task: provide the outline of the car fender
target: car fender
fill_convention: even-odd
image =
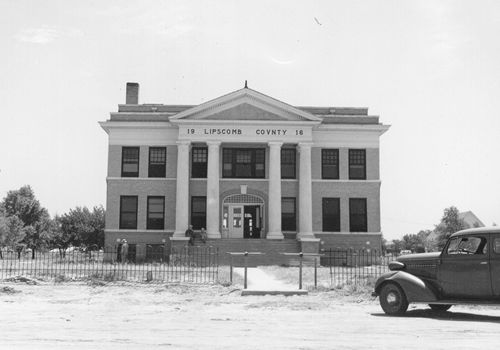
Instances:
[[[438,301],[437,293],[435,293],[432,286],[431,286],[423,280],[409,273],[402,271],[391,271],[381,276],[377,281],[375,285],[375,291],[376,295],[379,295],[380,291],[384,284],[390,281],[399,285],[403,290],[407,298],[408,302],[431,302]]]

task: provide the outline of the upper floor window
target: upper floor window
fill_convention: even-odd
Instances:
[[[207,170],[208,152],[206,147],[192,147],[192,165],[191,169],[193,178],[207,178]]]
[[[137,229],[137,212],[138,196],[120,196],[120,216],[119,229]]]
[[[296,150],[292,148],[281,148],[281,179],[296,179]]]
[[[350,214],[349,212],[350,224],[350,232],[367,232],[367,202],[366,198],[351,198],[349,201],[349,208]]]
[[[339,179],[339,149],[322,149],[322,179]]]
[[[282,230],[287,231],[296,231],[296,203],[295,198],[282,198]]]
[[[139,177],[139,147],[122,147],[122,168],[121,177]]]
[[[366,150],[362,149],[349,149],[349,179],[366,179]]]
[[[148,177],[166,177],[166,147],[151,147],[149,150],[149,162]]]
[[[265,178],[265,149],[255,149],[225,148],[223,151],[223,177],[228,178]]]
[[[322,198],[322,232],[340,232],[340,198]]]
[[[147,229],[151,229],[162,230],[164,229],[164,223],[165,201],[165,197],[157,196],[149,196],[147,200],[148,200],[147,205]]]

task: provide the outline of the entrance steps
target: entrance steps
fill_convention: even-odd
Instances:
[[[218,248],[219,254],[219,265],[231,265],[231,258],[234,266],[244,266],[244,256],[230,256],[229,252],[241,253],[245,252],[254,253],[258,252],[262,255],[248,255],[248,266],[283,265],[298,265],[298,256],[286,256],[281,253],[300,253],[300,243],[295,239],[272,240],[264,239],[232,239],[216,239],[207,241],[205,246],[210,246],[214,248]],[[194,245],[198,245],[197,241]]]

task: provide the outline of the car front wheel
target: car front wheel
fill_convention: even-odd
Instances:
[[[446,311],[450,309],[452,305],[440,304],[429,304],[430,307],[433,311],[442,312]]]
[[[386,314],[391,315],[400,315],[405,313],[408,308],[408,302],[405,294],[401,287],[394,283],[388,283],[382,287],[379,298],[381,307]]]

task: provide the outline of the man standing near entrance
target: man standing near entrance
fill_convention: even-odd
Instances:
[[[194,245],[194,233],[192,225],[189,225],[187,230],[185,232],[185,236],[188,237],[189,237],[189,245]]]

